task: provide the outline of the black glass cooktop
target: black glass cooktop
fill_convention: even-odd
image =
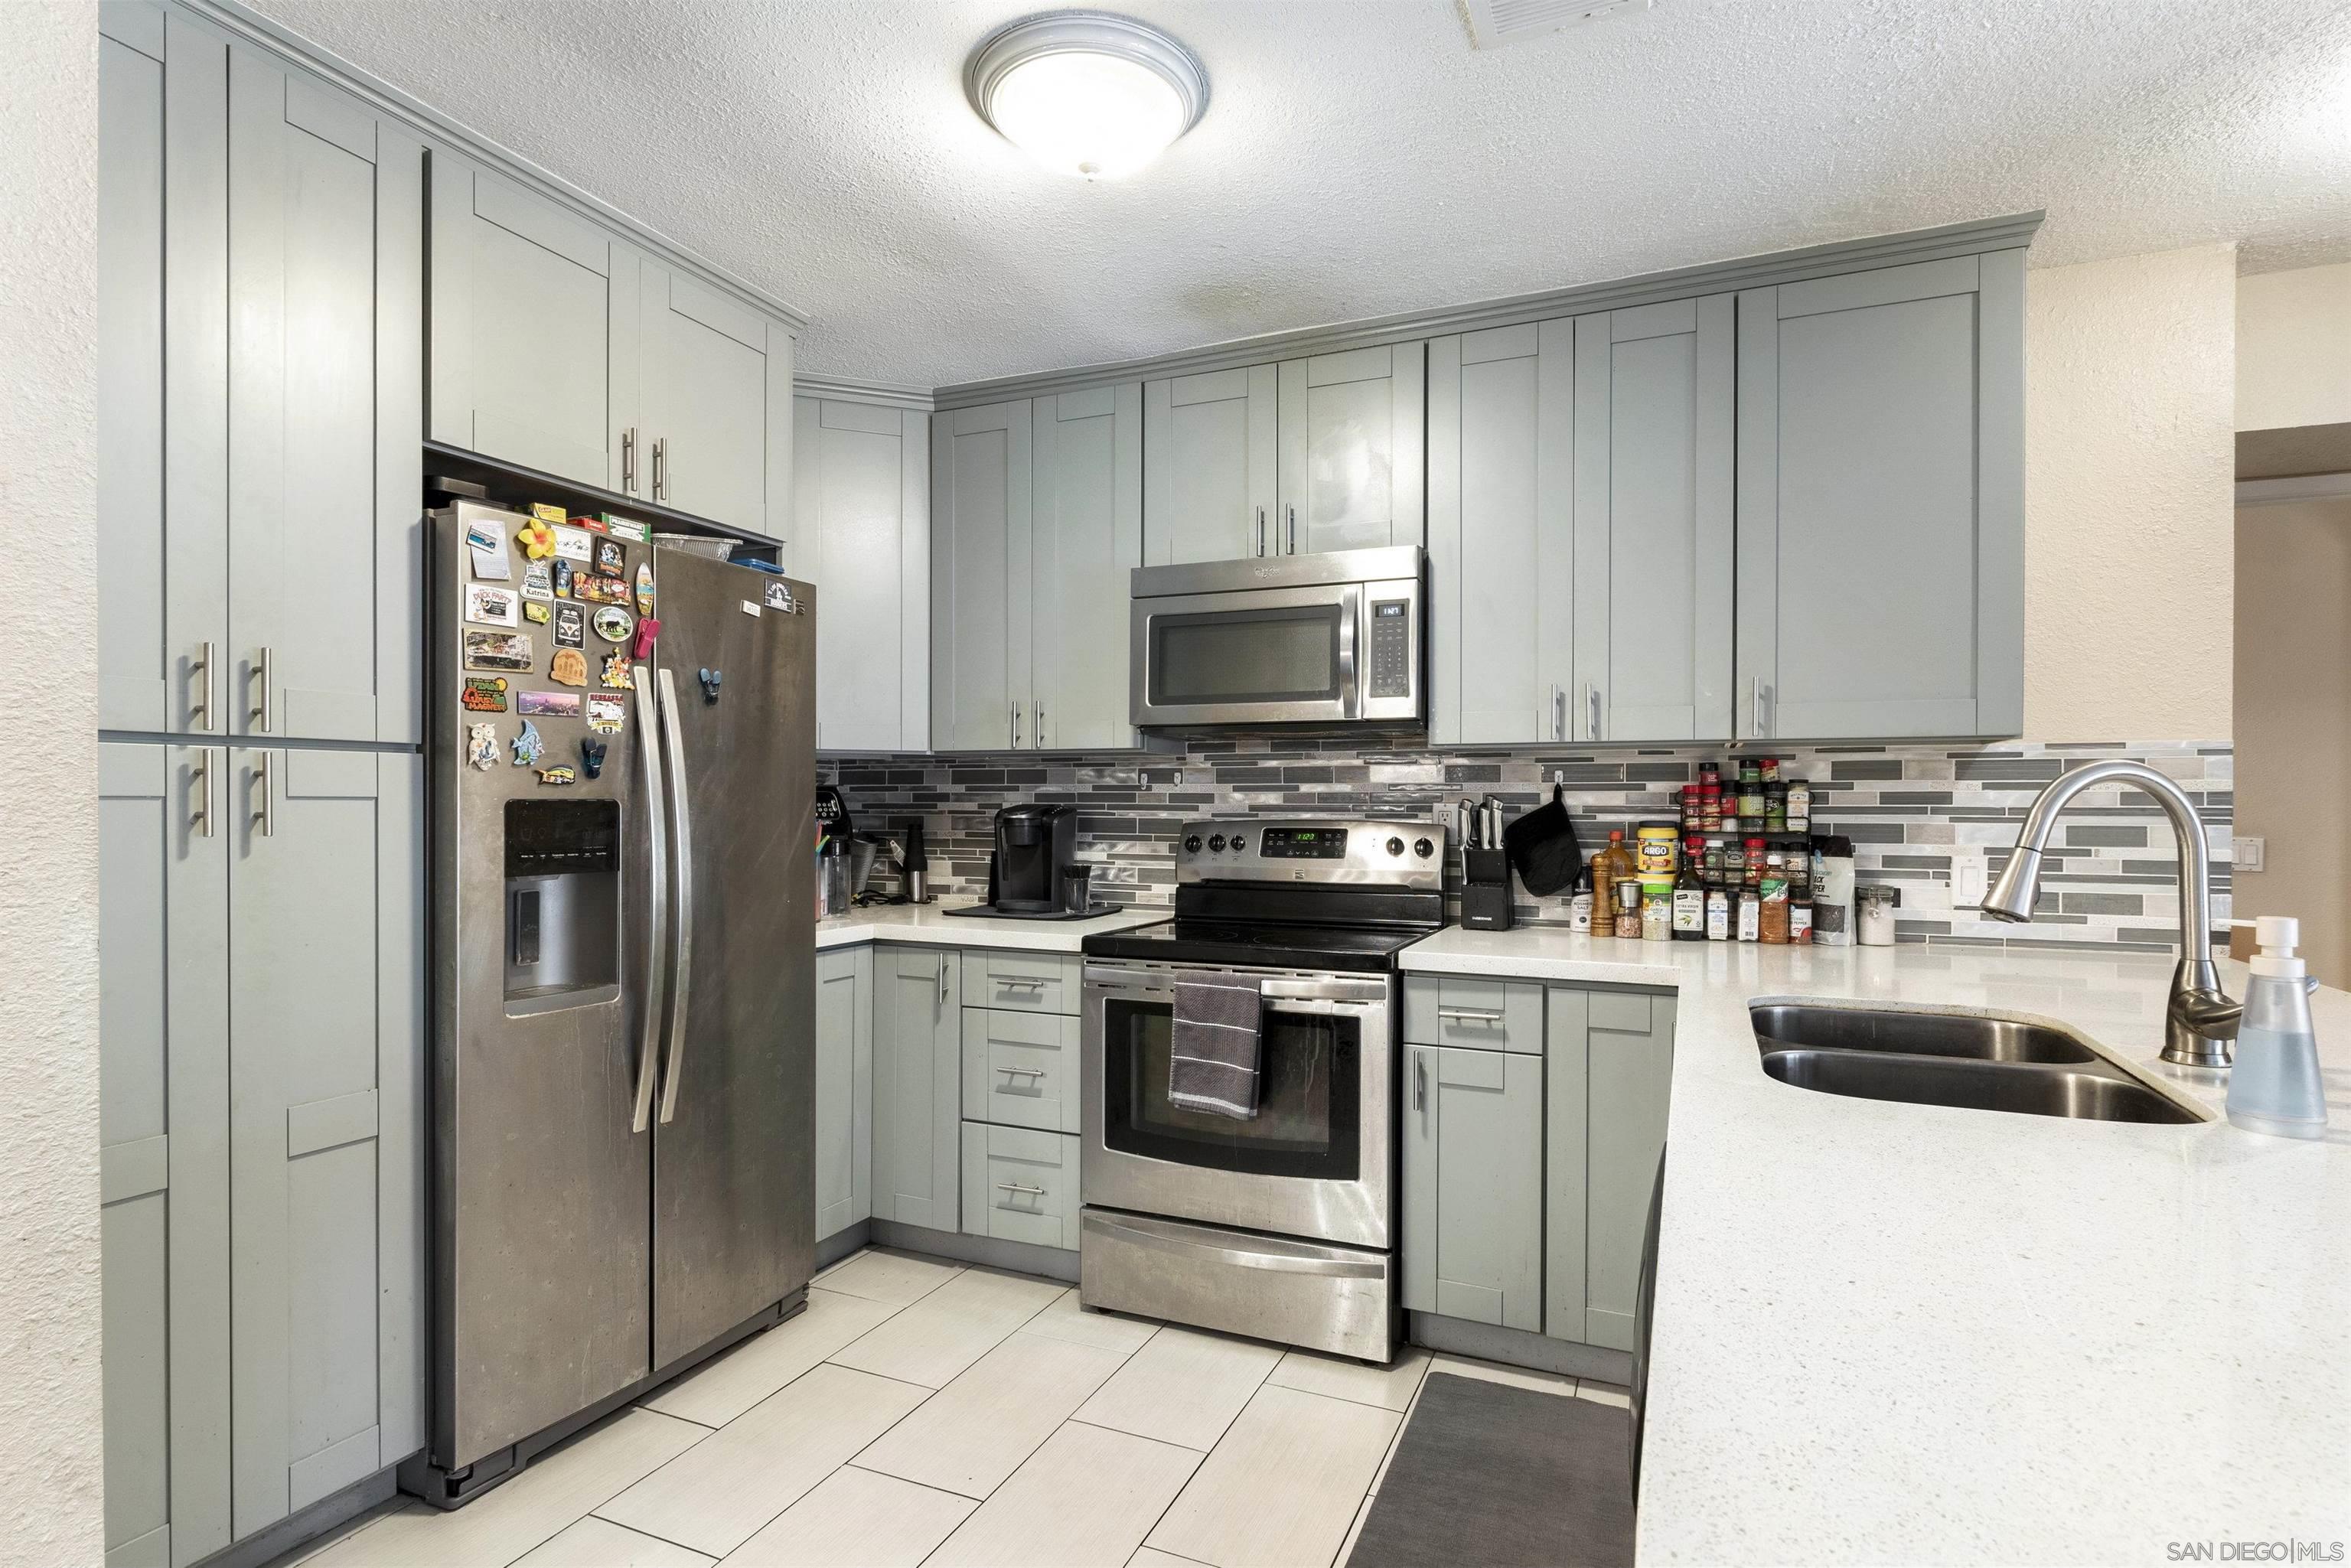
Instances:
[[[1367,926],[1178,919],[1155,925],[1085,936],[1081,949],[1086,956],[1184,964],[1223,964],[1334,971],[1386,972],[1394,967],[1395,953],[1440,929],[1438,925]]]

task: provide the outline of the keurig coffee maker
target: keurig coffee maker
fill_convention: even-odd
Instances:
[[[1070,805],[1021,804],[1001,808],[995,816],[991,905],[1004,913],[1051,914],[1062,912],[1063,870],[1075,862],[1076,807]]]

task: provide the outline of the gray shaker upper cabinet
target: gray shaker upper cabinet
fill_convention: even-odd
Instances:
[[[818,747],[829,750],[896,752],[927,749],[930,720],[930,417],[927,413],[891,406],[803,397],[795,400],[793,448],[796,490],[791,561],[796,571],[822,588],[824,610],[818,622]]]
[[[638,333],[635,289],[615,290],[615,273],[634,275],[635,251],[580,217],[455,154],[434,148],[431,162],[430,438],[585,484],[651,497],[648,455],[624,449],[619,435],[630,411],[613,396],[613,364],[632,361],[628,338]]]
[[[1160,565],[1238,559],[1282,551],[1271,534],[1276,510],[1276,436],[1277,367],[1269,364],[1145,382],[1144,388],[1144,552],[1146,564]]]
[[[987,750],[1031,745],[1030,657],[1031,403],[1020,401],[939,412],[932,421],[932,745],[938,750]]]
[[[737,529],[779,539],[788,537],[792,478],[792,334],[788,327],[718,294],[670,266],[625,247],[620,247],[614,292],[624,308],[632,292],[638,300],[635,331],[617,320],[613,331],[613,449],[627,460],[616,487]]]
[[[1733,302],[1727,294],[1439,338],[1429,345],[1428,444],[1431,642],[1433,738],[1453,744],[1703,739],[1729,736],[1732,552]]]
[[[1733,695],[1737,737],[1786,739],[1923,736],[2012,736],[2022,729],[2023,252],[2020,247],[1744,291],[1739,298],[1737,685]]]
[[[1139,383],[1127,382],[1038,398],[1032,402],[1033,502],[1030,556],[1031,744],[1041,748],[1126,748],[1136,743],[1129,717],[1129,573],[1142,562],[1142,394]]]
[[[1280,553],[1311,553],[1423,543],[1426,344],[1413,341],[1282,361],[1278,372],[1277,453]]]
[[[1423,464],[1426,345],[1414,341],[1144,382],[1144,562],[1155,565],[1423,543],[1424,528]]]
[[[1734,496],[1734,302],[1729,294],[1586,315],[1574,320],[1573,552],[1575,597],[1573,677],[1563,738],[1614,742],[1709,739],[1729,735]]]

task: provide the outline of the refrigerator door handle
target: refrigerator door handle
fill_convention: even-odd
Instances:
[[[666,1074],[660,1096],[659,1121],[666,1125],[674,1117],[684,1050],[691,988],[694,911],[691,806],[685,778],[676,693],[672,671],[664,666],[656,671],[668,778],[673,792],[677,903],[674,982],[671,988]]]
[[[647,808],[649,897],[647,906],[646,988],[632,1121],[632,1133],[643,1133],[651,1126],[657,1064],[661,1053],[666,976],[664,962],[669,936],[666,840],[667,830],[656,727],[650,701],[653,689],[651,669],[639,664],[632,675],[642,699],[635,704],[641,770]]]

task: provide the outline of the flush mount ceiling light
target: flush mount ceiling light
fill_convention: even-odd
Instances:
[[[967,97],[982,118],[1040,164],[1060,172],[1088,179],[1118,178],[1146,164],[1198,120],[1208,100],[1207,78],[1198,61],[1171,37],[1134,20],[1103,13],[1069,10],[1019,20],[992,34],[973,55],[965,70]]]

